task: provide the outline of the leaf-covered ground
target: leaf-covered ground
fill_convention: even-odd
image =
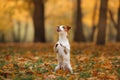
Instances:
[[[56,73],[54,72],[54,68],[55,68],[57,64],[56,53],[53,52],[53,45],[55,44],[45,44],[38,43],[34,44],[0,44],[0,80],[120,80],[120,44],[108,44],[105,46],[97,46],[93,44],[81,44],[75,43],[71,44],[71,62],[74,73],[72,74],[68,73],[64,71],[60,70]]]

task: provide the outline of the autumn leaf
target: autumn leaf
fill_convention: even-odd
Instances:
[[[34,44],[34,47],[29,45],[29,43],[27,46],[23,46],[22,45],[22,44],[16,45],[12,45],[12,47],[10,44],[4,45],[0,45],[1,50],[0,51],[1,54],[0,59],[0,79],[4,80],[8,79],[9,80],[15,79],[14,80],[24,80],[22,79],[29,80],[35,80],[33,79],[40,80],[45,80],[43,79],[50,80],[85,80],[83,79],[92,80],[104,80],[102,79],[109,80],[119,80],[120,74],[120,64],[119,66],[120,61],[120,57],[117,53],[116,55],[116,48],[118,53],[120,51],[118,48],[120,45],[117,44],[113,45],[104,46],[104,47],[89,45],[90,49],[88,48],[84,48],[87,46],[85,45],[80,45],[73,43],[72,42],[71,48],[71,62],[73,70],[73,74],[72,75],[69,71],[59,70],[56,73],[54,70],[58,63],[57,64],[56,54],[53,53],[52,48],[50,44],[44,44],[38,43],[40,44]],[[81,49],[81,53],[72,53],[73,52],[78,52],[73,50],[76,50]],[[107,54],[111,52],[111,51],[114,52],[109,55]],[[20,45],[23,47],[20,48],[19,49]],[[49,49],[45,49],[49,47]],[[32,51],[35,50],[35,52]],[[83,53],[86,52],[88,53]],[[104,52],[104,57],[103,55]],[[76,49],[74,49],[75,47]],[[115,51],[115,55],[114,53]],[[11,54],[8,54],[9,53]],[[19,79],[18,78],[19,76]]]

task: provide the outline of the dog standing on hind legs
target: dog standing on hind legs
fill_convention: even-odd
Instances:
[[[57,31],[59,34],[59,39],[57,43],[55,44],[54,49],[54,50],[57,54],[58,65],[56,66],[55,71],[55,72],[60,69],[71,72],[72,73],[73,73],[72,68],[70,62],[70,45],[67,37],[68,33],[68,32],[71,28],[71,27],[63,25],[57,27]]]

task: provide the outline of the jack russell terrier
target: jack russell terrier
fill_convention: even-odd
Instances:
[[[60,25],[62,26],[58,26],[57,31],[59,34],[59,39],[57,43],[55,44],[54,49],[54,50],[57,54],[58,65],[56,66],[55,71],[55,72],[60,69],[71,72],[72,73],[73,73],[72,68],[70,62],[70,46],[67,36],[67,32],[70,31],[68,30],[72,28],[68,26]]]

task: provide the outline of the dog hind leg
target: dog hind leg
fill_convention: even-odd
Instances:
[[[60,65],[57,65],[55,68],[55,72],[60,69]]]
[[[67,65],[66,67],[71,73],[72,75],[73,71],[71,65]]]

